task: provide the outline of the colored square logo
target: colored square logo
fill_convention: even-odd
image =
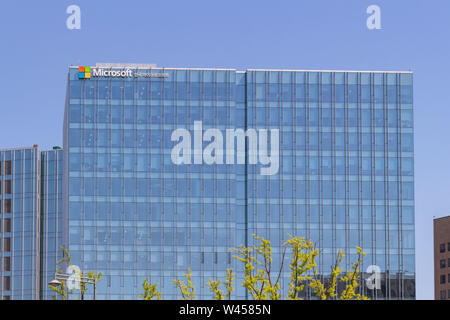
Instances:
[[[91,67],[87,66],[79,66],[78,69],[79,75],[79,79],[90,79],[91,77]]]

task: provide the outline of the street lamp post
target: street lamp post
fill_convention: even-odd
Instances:
[[[55,273],[55,279],[49,282],[48,284],[53,287],[58,287],[62,285],[61,281],[65,282],[69,280],[83,284],[92,284],[94,288],[94,300],[96,300],[97,288],[97,279],[93,278],[93,279],[89,278],[85,279],[84,277],[82,278],[78,276],[71,275],[60,273]]]

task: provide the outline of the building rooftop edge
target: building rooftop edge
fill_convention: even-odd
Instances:
[[[23,150],[38,149],[38,148],[31,146],[33,147],[22,147],[10,148],[6,148],[0,149],[0,152],[14,151]]]
[[[433,218],[434,222],[436,220],[446,219],[450,219],[450,215],[441,217],[435,218]]]
[[[56,149],[51,149],[41,150],[37,147],[18,147],[14,148],[6,148],[0,149],[0,152],[16,151],[23,150],[31,150],[35,149],[39,151],[40,152],[59,151],[62,151],[63,149],[64,148]]]
[[[398,73],[413,74],[413,71],[408,71],[386,70],[341,70],[335,69],[337,70],[321,69],[323,70],[315,69],[253,69],[239,70],[231,68],[184,68],[162,67],[153,67],[145,68],[133,66],[130,66],[129,69],[153,69],[176,70],[210,70],[231,71],[235,71],[239,73],[244,73],[250,71],[276,71],[299,72],[333,72],[362,73]],[[117,68],[120,69],[124,69],[124,67],[108,67],[109,69],[113,69]],[[70,69],[74,69],[78,68],[78,66],[69,66]]]
[[[305,69],[248,69],[245,71],[275,71],[306,72],[333,72],[337,73],[337,72],[358,73],[406,73],[411,74],[414,72],[412,71],[408,71],[382,70],[328,70],[324,69],[320,70],[309,69],[311,70]]]

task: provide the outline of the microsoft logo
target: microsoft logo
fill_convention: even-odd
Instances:
[[[79,79],[90,79],[91,77],[91,67],[82,66],[81,68],[81,65],[78,69],[79,75]]]
[[[133,73],[131,69],[119,70],[106,70],[102,68],[94,67],[93,68],[86,66],[79,66],[78,69],[79,79],[91,79],[91,77],[133,77]]]

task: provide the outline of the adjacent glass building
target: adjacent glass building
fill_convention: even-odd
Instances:
[[[249,298],[240,284],[243,277],[240,264],[230,256],[229,248],[253,244],[252,233],[269,238],[274,246],[274,264],[280,255],[280,247],[289,234],[311,238],[321,250],[320,260],[321,272],[326,278],[338,249],[343,249],[346,254],[345,267],[349,267],[359,245],[367,253],[362,271],[370,265],[377,265],[382,273],[381,289],[370,291],[362,280],[363,293],[374,299],[410,299],[415,297],[414,236],[414,176],[412,73],[406,72],[318,71],[283,70],[178,69],[139,65],[102,65],[94,67],[70,67],[64,121],[62,204],[63,219],[61,227],[64,246],[69,249],[73,263],[85,271],[103,272],[104,280],[99,283],[98,299],[135,299],[146,276],[158,284],[166,300],[179,298],[172,279],[180,277],[191,267],[198,298],[211,299],[206,283],[210,278],[224,279],[227,267],[237,271],[234,299]],[[211,140],[195,136],[194,124],[200,120],[204,130],[215,128],[224,133],[228,129],[279,129],[279,169],[274,175],[261,175],[262,164],[252,164],[247,157],[244,164],[208,164],[199,162],[196,150],[191,154],[192,164],[174,164],[171,151],[178,142],[172,138],[175,130],[182,128],[192,133],[192,141],[206,147]],[[286,294],[289,278],[287,271],[283,276],[282,289]],[[312,297],[307,290],[304,297]]]
[[[53,291],[48,287],[48,283],[55,278],[56,264],[62,257],[62,251],[60,247],[62,244],[62,189],[63,153],[61,149],[55,147],[55,149],[41,152],[40,162],[41,174],[41,195],[40,218],[40,266],[39,270],[40,274],[40,291],[39,293],[40,299],[47,300],[52,299],[55,295]]]
[[[25,148],[21,149],[5,150],[0,151],[0,237],[1,244],[0,251],[0,274],[1,278],[0,297],[5,300],[14,299],[39,299],[39,229],[40,186],[39,151],[35,148]]]
[[[40,152],[36,145],[31,148],[0,150],[0,285],[0,300],[26,300],[49,299],[53,296],[48,289],[47,283],[53,279],[56,269],[56,260],[61,254],[59,247],[62,243],[61,223],[62,213],[61,209],[62,163],[62,150],[53,150]]]

